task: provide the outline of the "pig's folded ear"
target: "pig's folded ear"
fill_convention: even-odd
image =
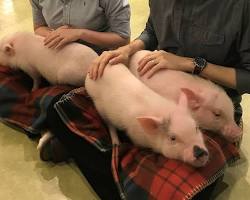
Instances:
[[[12,43],[7,43],[9,44],[5,44],[4,47],[4,53],[11,56],[15,54],[14,48]]]
[[[163,118],[161,118],[150,116],[141,116],[143,117],[138,117],[136,118],[146,133],[150,134],[154,134],[158,132],[157,131],[162,124],[163,126],[164,121]]]
[[[199,108],[200,108],[201,105],[203,101],[203,98],[197,93],[196,93],[190,89],[188,88],[181,88],[182,93],[184,93],[186,97],[187,101],[187,105],[191,110],[195,110]],[[180,96],[179,103],[181,102],[182,94]]]

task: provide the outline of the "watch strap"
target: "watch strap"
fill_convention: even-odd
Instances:
[[[207,65],[207,61],[203,58],[199,57],[197,57],[193,59],[194,67],[194,69],[192,73],[196,75],[199,75],[204,69]]]

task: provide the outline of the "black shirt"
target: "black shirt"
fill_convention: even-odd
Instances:
[[[146,49],[152,50],[159,49],[174,53],[181,56],[190,57],[195,57],[199,56],[205,58],[208,62],[219,65],[236,68],[236,90],[229,90],[229,95],[237,97],[239,94],[250,93],[250,0],[150,0],[150,15],[145,29],[139,38],[145,43]]]

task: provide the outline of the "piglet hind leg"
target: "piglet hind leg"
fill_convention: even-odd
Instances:
[[[29,68],[31,69],[22,70],[25,72],[31,77],[33,81],[33,85],[32,90],[33,91],[39,88],[39,87],[41,83],[41,76],[40,74],[37,70],[36,71],[34,67]]]
[[[112,143],[112,145],[119,145],[120,143],[117,132],[116,128],[110,124],[108,124],[108,128],[110,135]]]
[[[37,89],[38,89],[41,82],[41,78],[33,78],[33,84],[32,91],[36,90]]]

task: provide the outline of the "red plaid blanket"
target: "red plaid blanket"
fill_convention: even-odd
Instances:
[[[52,99],[59,94],[66,93],[55,106],[59,115],[72,132],[79,135],[88,141],[101,151],[113,151],[112,165],[114,177],[123,199],[131,199],[167,200],[165,199],[174,200],[189,199],[212,183],[223,174],[226,163],[231,162],[239,158],[237,148],[216,135],[206,133],[205,137],[206,143],[210,153],[210,161],[205,167],[199,168],[194,168],[182,162],[176,160],[168,159],[147,149],[138,148],[128,142],[124,142],[119,146],[112,146],[110,138],[105,125],[95,109],[91,100],[87,95],[83,87],[67,93],[72,88],[64,86],[46,86],[36,91],[30,92],[31,84],[31,80],[22,73],[14,72],[8,68],[0,67],[0,116],[2,121],[10,123],[25,130],[32,135],[39,133],[45,128],[46,111],[47,107]]]
[[[44,80],[42,88],[31,92],[32,84],[32,80],[28,76],[23,73],[19,71],[13,70],[7,67],[0,66],[0,117],[1,121],[8,124],[13,125],[26,131],[29,136],[34,136],[40,134],[41,131],[45,129],[45,121],[47,113],[46,112],[48,106],[53,98],[54,97],[60,94],[66,93],[72,89],[72,87],[64,86],[49,86]]]
[[[210,153],[210,160],[207,166],[200,168],[194,168],[182,162],[176,160],[168,159],[147,149],[138,148],[129,143],[123,143],[119,146],[113,146],[113,157],[112,164],[114,177],[116,181],[122,197],[125,199],[141,199],[164,200],[168,199],[173,200],[186,199],[190,199],[200,191],[215,181],[223,172],[226,162],[230,163],[240,158],[236,147],[224,140],[217,135],[211,135],[211,133],[205,133],[206,144]],[[88,96],[83,88],[78,88],[64,96],[56,103],[55,108],[68,127],[72,131],[86,139],[102,151],[109,151],[111,147],[111,140],[105,126],[100,117],[94,108],[93,103]]]

